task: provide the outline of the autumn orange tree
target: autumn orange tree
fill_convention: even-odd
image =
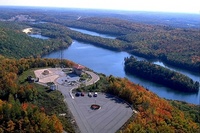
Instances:
[[[170,105],[166,100],[160,98],[155,94],[147,90],[142,87],[131,82],[126,79],[116,78],[115,78],[111,76],[107,78],[107,79],[110,83],[107,89],[109,93],[115,94],[116,95],[124,99],[130,103],[132,105],[133,109],[136,109],[138,113],[133,116],[135,118],[120,132],[133,132],[137,133],[139,132],[143,133],[150,132],[180,132],[184,133],[191,132],[196,132],[199,130],[199,126],[194,122],[192,120],[189,116],[185,116],[184,113]]]
[[[14,101],[11,103],[0,100],[0,117],[1,115],[0,124],[0,131],[9,132],[33,132],[31,133],[38,132],[44,132],[42,133],[51,132],[60,133],[64,130],[63,129],[62,125],[58,118],[54,115],[50,116],[47,116],[46,114],[39,110],[39,108],[34,105],[27,103],[20,104],[19,101]]]
[[[42,67],[54,67],[58,64],[60,64],[60,60],[52,59],[30,58],[24,59],[26,58],[18,59],[20,60],[6,58],[0,55],[0,112],[0,132],[33,132],[31,133],[40,132],[44,133],[51,132],[60,133],[64,130],[61,122],[55,114],[47,115],[44,108],[40,108],[33,104],[32,103],[37,100],[38,94],[37,88],[32,84],[24,84],[18,83],[18,76],[28,69]],[[65,60],[63,60],[63,64],[69,67],[73,65],[73,62]]]

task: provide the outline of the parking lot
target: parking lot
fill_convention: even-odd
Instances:
[[[131,107],[122,100],[118,98],[111,95],[102,93],[98,93],[97,97],[89,97],[86,92],[85,96],[82,96],[76,97],[74,93],[75,98],[71,101],[69,106],[71,111],[74,116],[77,123],[82,133],[113,133],[117,131],[132,115],[132,111]],[[101,106],[102,107],[98,110],[92,110],[91,107],[92,104],[96,104]]]

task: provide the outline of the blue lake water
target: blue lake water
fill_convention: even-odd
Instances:
[[[171,66],[168,65],[163,63],[164,62],[158,61],[153,61],[153,63],[158,65],[162,66],[171,70],[173,70],[177,72],[181,73],[189,77],[194,81],[196,81],[200,82],[200,73],[190,72],[189,71],[178,68]]]
[[[110,35],[106,34],[103,34],[92,31],[81,29],[69,27],[71,30],[74,30],[82,33],[91,35],[95,36],[99,36],[105,38],[114,39],[117,37],[115,36]]]
[[[29,34],[29,36],[36,38],[42,39],[46,40],[44,39],[49,39],[49,37],[42,36],[41,34]]]
[[[62,50],[63,55],[63,59],[64,58],[71,60],[75,62],[83,65],[99,73],[102,73],[108,75],[112,75],[118,77],[125,77],[129,79],[131,81],[137,84],[139,84],[160,96],[160,97],[174,100],[178,100],[185,101],[189,103],[200,104],[199,102],[200,96],[200,90],[199,93],[198,93],[193,94],[189,93],[184,93],[177,91],[175,91],[171,89],[155,83],[139,78],[139,77],[128,74],[125,73],[124,68],[124,58],[129,56],[131,55],[125,52],[116,52],[94,46],[90,44],[74,41],[71,46],[67,49]],[[176,71],[184,72],[185,75],[190,76],[193,80],[198,81],[199,81],[199,75],[197,74],[188,72],[184,70],[178,69]],[[57,51],[44,56],[44,58],[60,58],[61,52],[62,51]],[[175,69],[165,65],[162,62],[156,61],[154,63],[168,67],[171,69]],[[138,58],[141,59],[143,58]]]

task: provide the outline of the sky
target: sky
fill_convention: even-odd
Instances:
[[[102,9],[106,9],[123,10],[142,11],[154,11],[171,12],[190,13],[200,14],[200,0],[0,0],[0,5],[6,6],[10,5],[11,6],[33,6],[52,7],[57,7],[76,8],[83,8]]]

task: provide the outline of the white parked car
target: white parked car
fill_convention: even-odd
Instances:
[[[96,97],[98,97],[96,96],[98,95],[96,91],[93,96]]]
[[[88,94],[89,97],[92,97],[92,93],[90,91]]]

